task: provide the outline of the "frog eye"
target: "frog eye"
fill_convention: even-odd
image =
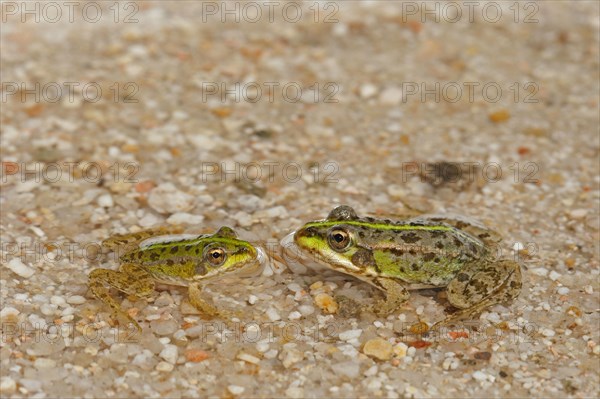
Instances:
[[[345,250],[349,246],[351,242],[351,238],[349,233],[344,230],[337,228],[338,229],[333,229],[329,232],[328,236],[328,240],[329,244],[334,250],[339,251]]]
[[[215,266],[219,266],[223,264],[226,258],[226,254],[224,250],[221,248],[212,248],[207,251],[205,257],[208,262],[212,265]]]

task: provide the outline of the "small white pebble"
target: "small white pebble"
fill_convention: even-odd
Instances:
[[[10,307],[6,307],[1,310],[0,311],[0,321],[4,321],[16,318],[20,313],[17,309]]]
[[[549,275],[549,278],[554,281],[561,277],[561,274],[560,274],[555,271],[551,271]]]
[[[594,291],[592,286],[591,285],[588,285],[584,286],[584,291],[588,294],[592,294]]]
[[[363,98],[367,98],[371,97],[376,94],[378,89],[375,85],[371,84],[363,84],[360,88],[360,96]]]
[[[55,305],[63,307],[66,303],[66,301],[63,297],[54,295],[54,296],[51,297],[50,302]]]
[[[416,308],[416,314],[418,315],[422,315],[424,311],[424,307],[425,306],[421,305]]]
[[[178,350],[176,346],[168,343],[160,353],[159,355],[166,361],[172,364],[175,364],[177,360],[178,354]]]
[[[204,220],[204,215],[196,215],[188,213],[182,212],[178,212],[173,214],[167,219],[167,223],[175,225],[181,224],[185,224],[192,225],[201,224]]]
[[[86,346],[84,350],[84,352],[93,356],[97,355],[98,351],[98,348],[93,346]]]
[[[247,353],[242,352],[237,355],[237,359],[242,360],[249,363],[256,364],[260,363],[260,359],[257,357]]]
[[[78,305],[82,304],[86,302],[86,300],[83,296],[79,295],[74,295],[67,298],[67,303],[68,303],[72,305]]]
[[[35,274],[35,270],[32,268],[24,264],[19,258],[14,258],[9,261],[7,265],[9,269],[19,276],[24,278],[28,278]]]
[[[234,395],[241,395],[245,390],[245,388],[241,386],[235,385],[229,385],[227,388],[230,393]]]
[[[302,305],[298,307],[298,311],[304,316],[308,316],[314,313],[315,312],[315,308],[313,306],[307,305]]]
[[[259,298],[254,295],[249,295],[247,300],[250,305],[254,305],[258,300],[258,299]]]
[[[277,321],[281,319],[281,317],[277,311],[277,310],[273,308],[269,308],[266,312],[266,314],[270,321]]]
[[[37,358],[34,362],[34,367],[38,369],[51,368],[55,367],[56,365],[56,361],[46,358]]]
[[[349,330],[339,333],[339,339],[345,341],[350,341],[350,340],[359,338],[362,333],[363,329],[356,329],[352,330]]]
[[[291,283],[286,287],[293,292],[297,292],[302,291],[302,287],[299,285],[295,283]]]
[[[9,377],[4,376],[0,378],[0,393],[4,395],[11,394],[15,392],[17,387],[16,382],[15,380]]]
[[[297,311],[292,311],[288,316],[289,319],[292,320],[296,320],[301,318],[302,316],[302,314]]]
[[[563,286],[558,288],[557,293],[560,295],[567,295],[569,293],[570,289],[566,287]]]
[[[520,251],[524,249],[526,247],[520,242],[515,242],[512,248],[513,248],[514,251]]]
[[[162,361],[157,364],[156,369],[158,371],[165,372],[169,372],[173,370],[174,369],[174,365],[170,363],[163,361]]]
[[[270,346],[268,342],[259,342],[256,344],[256,348],[259,352],[263,353],[269,350]]]
[[[542,277],[543,277],[547,276],[548,272],[549,271],[545,268],[541,267],[537,268],[534,268],[530,269],[530,272],[535,275]]]
[[[100,196],[99,196],[97,200],[97,202],[99,206],[108,208],[113,207],[114,203],[112,196],[109,194],[104,194]]]
[[[569,212],[571,218],[575,219],[579,219],[583,218],[587,215],[588,211],[587,209],[576,209]]]
[[[373,322],[374,326],[378,328],[380,328],[384,327],[384,325],[381,321],[377,320]]]
[[[475,380],[482,381],[486,381],[487,379],[487,374],[484,373],[478,370],[473,373],[472,376]]]
[[[551,329],[547,328],[543,328],[541,331],[542,335],[546,336],[547,337],[553,337],[555,335],[555,331]]]

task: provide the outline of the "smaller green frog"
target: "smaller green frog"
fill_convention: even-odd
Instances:
[[[111,307],[116,317],[123,316],[140,330],[139,323],[122,310],[120,305],[109,293],[110,286],[127,294],[139,297],[147,297],[153,295],[155,282],[188,287],[189,300],[200,312],[209,317],[219,316],[230,317],[227,312],[221,311],[201,297],[201,285],[238,272],[249,273],[258,273],[265,260],[265,252],[245,241],[238,239],[234,230],[228,227],[222,227],[213,235],[191,235],[187,234],[171,235],[180,231],[175,228],[158,228],[131,234],[113,236],[103,242],[102,246],[117,253],[124,252],[119,258],[121,263],[119,271],[107,269],[94,269],[89,276],[89,287],[94,296]]]
[[[449,303],[460,310],[434,326],[438,326],[476,315],[492,305],[511,301],[519,295],[521,288],[521,272],[519,264],[509,259],[496,259],[485,239],[493,236],[492,232],[474,224],[470,225],[461,220],[445,219],[441,217],[420,216],[403,221],[382,220],[369,217],[360,218],[350,206],[339,206],[331,211],[326,219],[307,223],[293,234],[293,241],[302,254],[310,256],[324,266],[359,278],[375,286],[386,294],[386,299],[368,308],[377,314],[386,315],[398,309],[400,305],[409,299],[409,290],[436,287],[445,287]]]

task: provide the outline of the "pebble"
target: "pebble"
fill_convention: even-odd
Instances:
[[[393,351],[396,356],[400,358],[405,357],[409,348],[408,347],[405,343],[401,342],[394,346]]]
[[[195,197],[179,190],[172,183],[164,183],[154,188],[150,193],[148,199],[148,203],[151,208],[160,213],[173,213],[189,211],[194,207],[195,201]]]
[[[566,287],[562,286],[557,289],[557,293],[560,295],[567,295],[570,291],[570,289]]]
[[[46,358],[37,358],[34,362],[34,367],[38,369],[52,368],[56,366],[56,361]]]
[[[305,398],[306,396],[304,392],[304,389],[300,387],[290,387],[286,389],[285,393],[287,397],[292,398],[298,399]]]
[[[277,310],[271,307],[266,312],[266,314],[270,321],[276,321],[281,320],[281,317],[277,311]]]
[[[250,305],[254,305],[258,300],[258,297],[252,294],[248,296],[248,300],[247,300]]]
[[[541,277],[544,277],[548,275],[548,271],[547,269],[542,267],[537,267],[539,268],[534,268],[530,269],[530,271],[531,273]]]
[[[313,306],[307,305],[302,305],[298,307],[298,311],[304,316],[308,316],[314,313],[315,309]]]
[[[358,377],[360,372],[359,363],[356,361],[347,361],[345,362],[337,363],[332,366],[332,368],[335,374],[347,377],[351,379],[354,379]]]
[[[17,322],[17,317],[20,313],[21,312],[12,307],[4,307],[0,312],[0,322],[5,323]]]
[[[340,340],[347,341],[358,339],[361,335],[363,331],[362,329],[354,329],[352,330],[347,330],[340,333],[339,333],[338,337]]]
[[[193,225],[201,224],[204,220],[204,215],[196,215],[188,213],[182,212],[176,212],[167,219],[167,223],[174,225],[180,225],[184,224]]]
[[[157,371],[166,372],[170,372],[174,369],[174,365],[170,363],[163,361],[162,361],[157,364],[156,369]]]
[[[50,298],[50,302],[55,305],[61,307],[63,307],[65,304],[66,306],[66,301],[63,297],[55,295],[54,295]]]
[[[485,373],[479,370],[476,370],[472,375],[473,378],[478,381],[489,381],[493,382],[495,379],[495,377],[491,375]]]
[[[28,278],[35,274],[35,270],[32,268],[24,264],[19,258],[14,258],[9,261],[7,265],[9,269],[19,276],[24,278]]]
[[[551,329],[547,328],[542,328],[541,331],[542,335],[546,336],[547,337],[553,337],[555,335],[555,331]]]
[[[379,100],[382,105],[399,105],[402,100],[403,93],[401,89],[396,87],[390,87],[385,89],[380,95]]]
[[[380,360],[387,360],[391,359],[393,346],[390,342],[381,338],[375,338],[366,342],[363,348],[363,353],[369,356],[376,358]]]
[[[445,358],[443,362],[442,367],[445,370],[454,370],[458,368],[459,362],[457,358],[453,357],[447,357],[449,358]]]
[[[199,349],[192,348],[186,350],[185,353],[186,360],[190,362],[201,362],[206,359],[209,358],[209,353]]]
[[[300,351],[295,348],[284,348],[280,355],[280,359],[282,363],[285,368],[289,368],[293,365],[303,360],[304,356],[303,352]],[[266,353],[265,356],[266,358]]]
[[[165,320],[160,319],[151,321],[150,326],[153,332],[161,336],[165,336],[173,334],[179,327],[177,322],[173,319]]]
[[[241,395],[245,390],[245,388],[241,386],[235,385],[229,385],[227,388],[230,393],[234,395]]]
[[[0,378],[0,393],[6,395],[15,393],[17,385],[15,380],[9,377],[4,376]]]
[[[377,93],[378,89],[375,85],[371,84],[367,83],[369,84],[363,84],[360,88],[360,96],[363,98],[369,98],[373,96]]]
[[[254,221],[251,215],[243,211],[239,211],[234,214],[233,215],[233,219],[236,220],[238,225],[242,227],[248,227],[252,225]]]
[[[288,319],[293,320],[297,320],[301,318],[302,316],[303,315],[299,312],[297,311],[293,311],[288,315]]]
[[[257,357],[247,353],[242,352],[237,355],[237,359],[242,360],[249,363],[253,364],[257,364],[260,363],[260,359]]]
[[[114,206],[114,202],[112,196],[109,194],[103,194],[98,197],[97,202],[97,203],[100,207],[109,208]]]
[[[587,215],[588,211],[587,209],[576,209],[569,212],[569,214],[572,219],[581,219],[585,217]]]
[[[69,297],[68,297],[66,301],[70,304],[73,305],[78,305],[82,304],[86,302],[86,300],[83,296],[79,295],[74,295]]]
[[[178,351],[177,346],[168,343],[160,353],[159,356],[169,363],[174,364],[176,363],[178,355]]]
[[[557,273],[556,271],[552,270],[549,275],[549,278],[554,281],[561,277],[561,274]]]
[[[337,313],[339,306],[337,302],[329,295],[325,293],[320,293],[315,296],[314,300],[316,305],[322,310],[327,313],[332,314]]]
[[[248,194],[245,194],[238,196],[237,201],[241,208],[246,212],[250,213],[254,212],[260,208],[262,201],[259,196]]]

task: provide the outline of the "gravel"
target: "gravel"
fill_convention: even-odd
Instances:
[[[521,2],[518,16],[512,2],[501,2],[502,18],[493,22],[476,7],[473,24],[465,5],[461,21],[451,23],[441,10],[439,24],[420,12],[421,2],[320,2],[304,7],[301,21],[284,20],[278,5],[271,23],[266,5],[260,22],[221,20],[218,2],[156,2],[120,3],[118,16],[112,3],[99,2],[103,18],[93,23],[83,18],[78,5],[71,23],[67,7],[56,24],[41,19],[2,11],[2,114],[0,312],[0,395],[7,398],[98,397],[598,397],[600,382],[599,184],[598,48],[600,6],[598,2]],[[383,318],[359,309],[382,296],[366,282],[281,258],[278,242],[305,221],[325,217],[330,209],[344,202],[363,215],[397,218],[415,213],[460,214],[479,220],[504,238],[494,249],[500,256],[517,257],[523,265],[524,287],[515,302],[486,309],[474,324],[439,333],[422,330],[448,314],[444,291],[417,290],[397,313]],[[118,302],[142,325],[142,332],[116,324],[107,308],[89,294],[86,275],[97,267],[117,268],[117,256],[103,252],[98,244],[112,234],[134,232],[156,225],[181,225],[189,234],[204,234],[226,224],[272,256],[262,275],[214,282],[202,292],[220,308],[239,312],[233,320],[205,319],[189,303],[185,288],[158,283],[151,299],[115,294]],[[461,176],[434,173],[436,166],[460,163]],[[248,97],[260,88],[262,95],[256,102]],[[51,101],[57,86],[63,91],[59,99]],[[69,97],[68,82],[79,83]],[[454,102],[458,85],[463,95]],[[492,99],[499,86],[503,96]]]

